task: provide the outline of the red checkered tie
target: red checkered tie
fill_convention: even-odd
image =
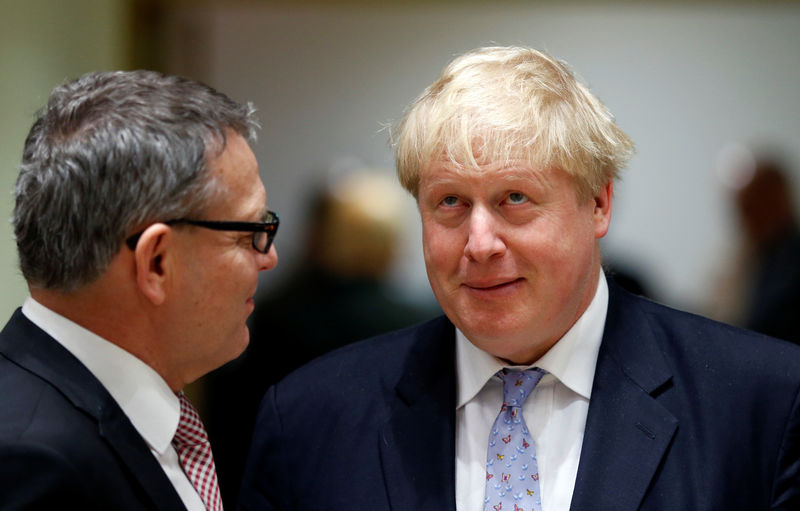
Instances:
[[[179,424],[172,443],[177,452],[184,471],[203,501],[208,511],[223,511],[223,509],[211,447],[204,427],[196,410],[182,392],[178,393],[181,409]]]

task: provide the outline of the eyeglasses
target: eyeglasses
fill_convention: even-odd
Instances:
[[[279,219],[277,213],[268,210],[264,222],[215,221],[197,220],[182,218],[160,222],[168,225],[183,224],[188,224],[214,230],[221,231],[252,232],[252,247],[257,251],[265,254],[269,252],[275,237],[279,224]],[[131,250],[135,250],[138,241],[143,231],[133,235],[126,239],[126,244]]]

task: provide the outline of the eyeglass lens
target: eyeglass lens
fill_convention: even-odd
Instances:
[[[267,232],[261,231],[255,231],[253,234],[253,247],[258,251],[264,253],[268,252],[272,241],[269,236]]]

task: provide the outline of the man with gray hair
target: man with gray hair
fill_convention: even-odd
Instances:
[[[797,346],[670,309],[625,292],[604,275],[599,241],[610,227],[614,182],[634,149],[605,106],[557,59],[527,47],[480,48],[455,59],[410,107],[398,129],[396,161],[401,184],[416,198],[421,219],[424,257],[431,287],[446,316],[351,346],[309,364],[269,389],[262,404],[238,505],[248,511],[280,509],[466,511],[800,510],[800,350]],[[663,197],[664,211],[677,207],[677,198]]]
[[[279,218],[267,209],[266,194],[251,147],[257,127],[251,105],[242,105],[204,84],[147,71],[92,73],[55,88],[27,136],[15,192],[13,221],[21,269],[31,294],[0,333],[0,509],[23,509],[222,510],[211,448],[198,415],[181,391],[185,385],[241,354],[250,340],[245,318],[253,311],[258,272],[274,268],[278,256],[272,245]]]

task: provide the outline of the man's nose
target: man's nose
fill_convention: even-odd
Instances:
[[[477,262],[483,262],[488,260],[495,256],[503,254],[506,249],[506,245],[498,230],[500,226],[500,220],[489,209],[482,207],[473,207],[469,220],[469,233],[467,242],[464,250],[464,254],[469,260]]]
[[[258,252],[258,259],[259,271],[264,271],[273,269],[277,265],[278,261],[278,255],[277,250],[274,243],[266,254]]]

